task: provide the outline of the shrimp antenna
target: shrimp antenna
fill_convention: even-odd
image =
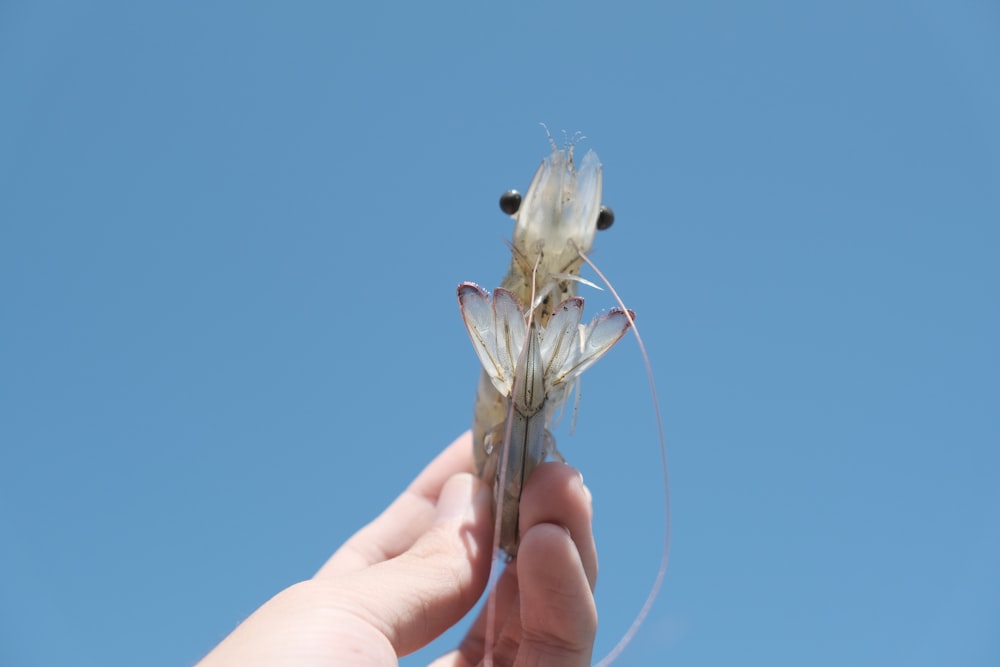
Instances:
[[[636,338],[646,369],[656,420],[664,484],[665,534],[661,559],[654,583],[643,605],[626,632],[610,652],[597,663],[594,667],[606,667],[616,660],[631,641],[649,614],[663,584],[669,559],[670,535],[670,503],[668,471],[664,428],[652,369],[646,348],[635,324],[633,316],[609,280],[581,249],[577,248],[580,257],[596,274],[606,286],[625,315]]]

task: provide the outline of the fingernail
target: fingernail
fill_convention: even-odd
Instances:
[[[472,510],[475,480],[470,474],[460,474],[452,477],[445,484],[439,497],[436,508],[434,524],[441,523],[470,514]]]

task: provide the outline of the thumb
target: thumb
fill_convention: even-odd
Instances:
[[[349,577],[351,587],[359,594],[353,600],[364,608],[358,610],[390,641],[398,655],[406,655],[423,646],[460,620],[476,603],[487,583],[492,553],[492,525],[490,488],[470,473],[453,475],[444,485],[436,505],[434,523],[407,551],[397,557],[370,567]]]

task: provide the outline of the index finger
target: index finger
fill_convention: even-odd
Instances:
[[[426,466],[403,493],[378,517],[356,533],[338,549],[316,574],[314,578],[322,578],[351,573],[394,557],[406,551],[427,529],[433,521],[435,507],[445,482],[454,475],[463,472],[474,472],[471,433],[467,431],[459,437]]]

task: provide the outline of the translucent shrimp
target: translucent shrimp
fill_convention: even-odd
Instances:
[[[474,457],[480,477],[493,485],[497,520],[495,532],[496,546],[513,559],[517,552],[520,491],[534,468],[550,455],[563,460],[548,429],[554,415],[562,407],[581,374],[609,350],[630,328],[634,333],[647,370],[656,419],[663,468],[666,527],[661,563],[649,594],[627,631],[597,666],[606,667],[620,655],[651,610],[665,576],[669,550],[669,496],[664,435],[652,372],[644,345],[634,324],[634,313],[628,310],[610,283],[588,257],[596,231],[611,226],[614,213],[601,204],[602,170],[596,154],[589,150],[577,168],[574,163],[572,146],[560,150],[550,139],[553,151],[540,165],[523,200],[515,190],[501,197],[501,208],[515,219],[510,270],[490,301],[488,294],[471,282],[458,287],[458,298],[464,321],[484,369],[479,380],[473,420]],[[577,283],[591,284],[578,276],[584,262],[590,266],[607,287],[620,307],[594,319],[589,325],[580,326],[584,299],[576,296]],[[491,665],[496,596],[491,593],[488,603],[484,656],[486,665]]]
[[[563,359],[537,358],[537,339],[569,344],[564,338],[568,330],[551,331],[549,327],[555,312],[575,312],[574,330],[579,323],[584,300],[574,297],[584,254],[590,250],[597,229],[609,227],[614,217],[609,208],[601,206],[602,172],[596,153],[588,151],[577,170],[574,163],[572,146],[559,150],[553,142],[553,152],[540,165],[522,202],[517,192],[509,192],[501,199],[501,207],[515,218],[510,269],[495,297],[492,314],[486,306],[486,294],[471,284],[459,286],[459,301],[463,317],[484,368],[479,381],[473,421],[474,453],[479,476],[494,485],[495,508],[502,515],[499,546],[510,558],[516,555],[518,535],[518,507],[521,490],[531,471],[551,454],[562,460],[548,428],[554,414],[561,407],[579,375],[618,341],[631,321],[620,310],[611,312],[599,325],[597,319],[587,328],[591,336],[598,331],[608,338],[590,338],[585,362],[557,382],[548,372]],[[512,398],[514,374],[519,378],[519,396]],[[523,349],[525,358],[520,374],[514,368]],[[532,372],[536,362],[545,364],[545,372]],[[530,333],[528,348],[522,347],[526,332]],[[513,444],[506,448],[499,446],[508,440]],[[614,336],[614,325],[623,326]],[[508,425],[508,413],[515,419]]]

